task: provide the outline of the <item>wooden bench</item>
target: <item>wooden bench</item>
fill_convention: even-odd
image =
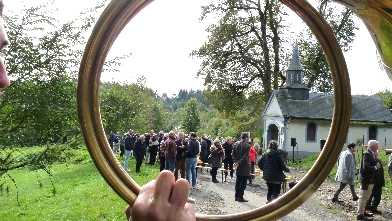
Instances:
[[[200,158],[200,156],[198,156],[197,159],[196,174],[196,176],[199,168],[201,172],[203,168],[207,169],[207,171],[208,173],[208,169],[211,169],[211,166],[210,168],[208,163],[204,163]]]
[[[224,176],[224,173],[229,173],[227,172],[231,171],[223,168],[220,168],[220,170],[222,174],[222,183],[225,182],[226,182],[226,176]]]
[[[199,168],[202,172],[202,169],[205,167],[201,165],[197,165],[196,168],[196,176],[197,178],[198,170]]]
[[[202,165],[203,164],[203,160],[202,162],[199,155],[197,158],[197,163],[196,161],[197,165]]]
[[[287,189],[287,183],[295,179],[289,176],[288,175],[285,179],[285,182],[282,183],[282,189],[283,193],[285,193]]]

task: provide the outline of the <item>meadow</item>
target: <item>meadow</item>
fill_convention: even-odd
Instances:
[[[61,163],[55,164],[50,167],[50,175],[42,169],[33,171],[28,168],[24,168],[11,171],[0,179],[1,190],[0,193],[0,220],[8,221],[9,220],[108,220],[125,220],[124,210],[127,205],[108,185],[102,177],[89,157],[86,149],[79,149],[79,155],[78,163]],[[150,166],[143,163],[140,174],[134,172],[135,164],[135,160],[131,157],[130,164],[131,171],[129,173],[135,181],[142,185],[155,178],[159,172],[159,165]],[[124,159],[116,155],[122,165]]]

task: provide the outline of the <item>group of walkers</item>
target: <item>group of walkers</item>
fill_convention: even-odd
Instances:
[[[348,185],[349,185],[353,201],[358,201],[357,214],[357,220],[372,220],[375,213],[376,214],[382,214],[382,210],[377,209],[381,201],[382,192],[382,188],[385,184],[384,171],[381,160],[378,156],[379,142],[375,140],[369,140],[367,146],[365,144],[366,150],[362,155],[360,162],[359,169],[357,170],[355,155],[358,149],[354,143],[348,144],[348,148],[340,154],[338,162],[338,167],[336,175],[336,180],[340,182],[339,187],[333,195],[332,202],[336,202],[338,203],[343,202],[338,198],[342,190]],[[358,196],[355,189],[354,181],[357,176],[360,184],[360,195]],[[390,153],[388,168],[390,177],[392,178],[392,157]]]

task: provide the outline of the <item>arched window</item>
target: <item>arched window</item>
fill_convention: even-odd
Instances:
[[[377,140],[377,134],[378,130],[376,126],[370,126],[369,129],[369,140]]]
[[[316,133],[317,125],[313,122],[311,122],[307,124],[306,133],[306,141],[315,142],[316,142]]]

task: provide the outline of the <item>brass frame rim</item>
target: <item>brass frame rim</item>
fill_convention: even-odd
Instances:
[[[98,102],[100,77],[105,59],[112,45],[122,30],[135,15],[153,0],[112,0],[107,7],[96,24],[86,47],[80,66],[77,90],[77,106],[80,125],[85,142],[94,163],[106,181],[120,197],[130,204],[134,203],[141,187],[124,171],[110,149],[103,128]],[[351,93],[348,73],[343,54],[328,24],[309,3],[303,0],[280,0],[299,15],[311,29],[322,46],[332,72],[334,88],[334,112],[330,132],[324,148],[315,164],[305,177],[291,190],[274,202],[253,210],[237,214],[223,215],[213,215],[197,214],[197,220],[276,220],[286,215],[298,207],[310,197],[324,181],[332,169],[343,146],[350,122],[351,106]]]

